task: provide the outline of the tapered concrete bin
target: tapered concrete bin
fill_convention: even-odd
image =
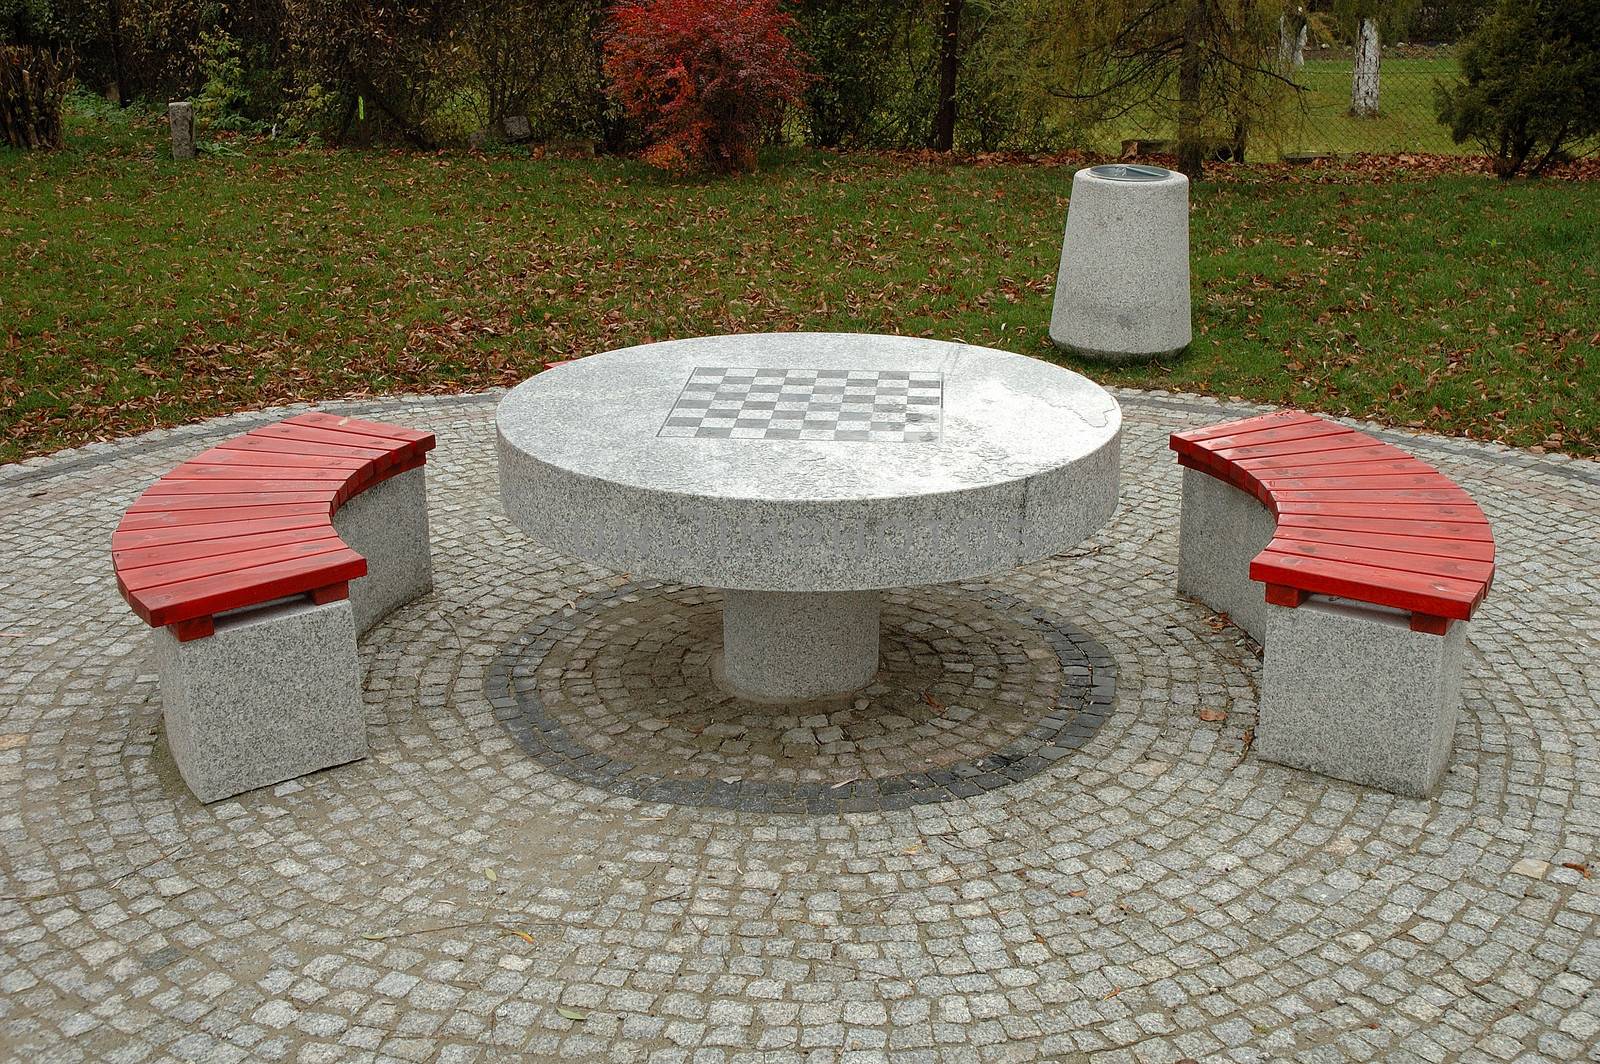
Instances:
[[[1081,169],[1075,176],[1065,231],[1050,329],[1051,339],[1059,348],[1110,361],[1144,361],[1179,352],[1191,342],[1188,206],[1188,178],[1160,167],[1118,164]]]

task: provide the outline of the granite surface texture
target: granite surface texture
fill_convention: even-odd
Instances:
[[[1264,650],[1260,717],[1255,736],[1256,753],[1264,759],[1413,797],[1428,797],[1436,790],[1447,767],[1456,729],[1468,622],[1453,622],[1443,636],[1411,631],[1408,614],[1380,607],[1316,596],[1295,608],[1269,606]]]
[[[1130,181],[1104,177],[1091,166],[1075,173],[1064,234],[1049,332],[1056,346],[1108,361],[1143,361],[1177,353],[1192,340],[1189,249],[1189,179],[1171,170],[1157,181]]]
[[[214,635],[181,643],[165,627],[151,630],[154,664],[159,674],[165,738],[178,771],[196,798],[209,803],[367,756],[367,746],[353,610],[347,599],[318,606],[302,600],[266,606],[217,618]]]
[[[368,574],[351,582],[349,595],[358,637],[365,634],[372,626],[395,609],[431,590],[432,576],[425,467],[401,473],[364,490],[345,503],[333,514],[333,527],[347,545],[368,560]]]
[[[135,1061],[586,1061],[714,1064],[1328,1062],[1569,1064],[1592,1056],[1600,1026],[1600,602],[1600,464],[1358,424],[1420,456],[1468,489],[1496,525],[1497,585],[1466,631],[1454,752],[1434,797],[1415,800],[1264,761],[1255,750],[1263,667],[1253,641],[1175,589],[1181,481],[1166,435],[1264,411],[1198,397],[1123,391],[1122,502],[1107,525],[1064,553],[983,580],[883,593],[883,689],[805,716],[726,700],[708,676],[722,609],[715,590],[642,581],[529,542],[497,500],[495,404],[501,394],[329,404],[332,410],[437,432],[427,472],[435,590],[388,615],[358,644],[368,758],[209,805],[188,793],[162,737],[160,686],[146,628],[123,604],[105,570],[105,540],[141,487],[206,447],[296,410],[252,412],[0,468],[0,1057],[59,1064]],[[1114,690],[1088,654],[1050,641],[1067,624],[1115,663]],[[1021,742],[1053,757],[1037,770],[989,761]]]
[[[1272,539],[1276,525],[1274,517],[1254,496],[1201,471],[1183,467],[1177,585],[1178,591],[1227,616],[1259,642],[1265,641],[1268,615],[1264,584],[1249,578],[1249,563]]]
[[[718,667],[718,680],[728,692],[756,702],[797,702],[850,693],[865,686],[879,670],[879,591],[821,593],[724,591],[722,655]]]
[[[559,366],[510,391],[497,413],[501,492],[508,515],[538,543],[626,572],[722,588],[771,591],[869,590],[982,576],[1015,567],[1076,543],[1104,523],[1116,507],[1121,414],[1115,400],[1092,381],[1038,360],[961,344],[900,337],[796,333],[709,337],[628,348]],[[812,438],[722,438],[665,436],[686,393],[706,368],[748,367],[752,380],[763,372],[871,372],[856,401],[845,391]],[[938,434],[890,440],[839,438],[838,420],[849,405],[872,409],[892,372],[938,378],[940,398]],[[820,402],[817,385],[773,405],[803,414]],[[750,400],[742,394],[727,402],[733,412]]]

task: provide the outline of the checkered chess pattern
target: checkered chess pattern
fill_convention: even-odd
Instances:
[[[930,441],[940,437],[942,406],[942,374],[919,371],[696,367],[660,430],[658,436],[717,439],[909,442]]]

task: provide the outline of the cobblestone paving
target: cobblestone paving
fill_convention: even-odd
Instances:
[[[1106,648],[1117,669],[1113,711],[1081,748],[1030,777],[963,800],[873,812],[798,814],[637,801],[549,772],[498,721],[488,682],[499,656],[534,624],[632,583],[530,544],[499,512],[489,396],[348,407],[439,432],[429,476],[438,589],[378,626],[363,644],[371,758],[209,807],[187,795],[164,748],[145,631],[115,595],[106,555],[110,531],[133,496],[172,464],[261,417],[236,418],[0,469],[0,1059],[35,1061],[475,1060],[756,1061],[1595,1060],[1600,1030],[1600,781],[1600,593],[1600,467],[1431,437],[1405,443],[1471,489],[1496,525],[1502,560],[1497,586],[1473,626],[1453,767],[1437,800],[1410,801],[1258,762],[1248,750],[1260,663],[1249,641],[1173,591],[1179,480],[1165,433],[1250,411],[1189,397],[1126,393],[1122,508],[1104,532],[1066,555],[990,581],[985,589],[1069,621]],[[1050,687],[1050,659],[1002,660],[1034,638],[958,605],[964,647],[934,645],[944,663],[984,662],[1018,694]],[[990,725],[954,729],[931,753],[951,758],[1002,743],[1020,710],[996,693]],[[626,684],[599,700],[620,743],[647,718],[628,710]],[[915,589],[892,603],[890,624],[951,601],[952,589]],[[632,668],[650,637],[641,632],[616,650],[616,668]],[[866,731],[838,751],[871,769]],[[878,725],[910,734],[929,719],[904,714]],[[562,652],[574,670],[587,652],[577,636]],[[903,660],[903,675],[937,666]]]

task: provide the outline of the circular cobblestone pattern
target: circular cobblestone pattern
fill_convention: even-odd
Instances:
[[[783,812],[860,812],[969,798],[1035,774],[1084,744],[1104,720],[1112,699],[1114,667],[1104,649],[1072,626],[980,584],[884,595],[880,674],[852,697],[784,707],[750,704],[723,693],[712,679],[722,637],[719,593],[646,583],[595,596],[529,628],[496,663],[486,684],[491,700],[520,744],[562,776],[640,800]]]
[[[437,431],[428,471],[437,589],[379,624],[362,642],[369,758],[206,807],[187,794],[166,751],[148,633],[116,595],[107,556],[110,529],[149,481],[213,442],[285,413],[245,415],[3,468],[0,482],[0,1061],[453,1061],[860,1062],[1533,1061],[1600,1060],[1600,689],[1600,469],[1595,464],[1431,437],[1393,437],[1471,490],[1495,525],[1501,555],[1497,584],[1471,626],[1452,766],[1435,799],[1413,801],[1260,762],[1250,751],[1261,660],[1240,632],[1174,592],[1179,482],[1166,434],[1254,411],[1191,397],[1126,392],[1122,504],[1113,522],[1070,553],[970,586],[908,589],[889,598],[883,691],[782,723],[716,699],[701,666],[715,639],[714,597],[596,569],[528,542],[500,511],[490,395],[337,407]],[[846,778],[899,779],[989,758],[1052,728],[1064,691],[1082,741],[1030,775],[937,802],[858,805],[855,791],[823,810],[782,804]],[[514,732],[532,707],[625,779],[788,788],[695,801],[581,776],[525,748]],[[1093,695],[1115,663],[1115,690],[1097,728]]]

